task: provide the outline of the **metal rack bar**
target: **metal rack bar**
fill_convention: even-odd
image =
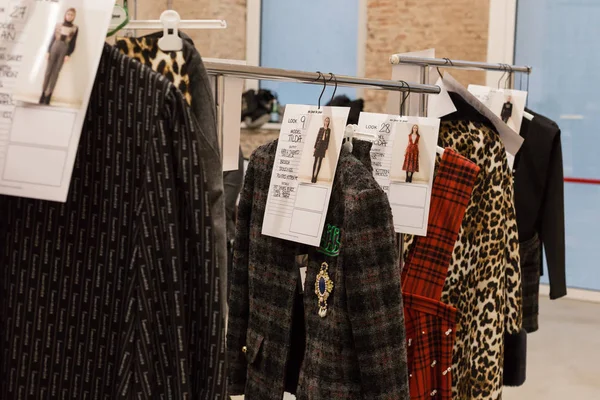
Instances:
[[[395,54],[390,57],[390,63],[394,65],[401,64],[411,64],[424,66],[428,66],[463,69],[476,70],[503,71],[522,72],[529,74],[533,71],[531,66],[520,66],[495,63],[478,62],[458,60],[451,60],[439,58],[430,58],[407,56],[400,54]]]
[[[216,20],[181,20],[178,24],[178,29],[227,29],[227,24],[225,20]],[[160,20],[132,20],[122,29],[129,29],[133,30],[138,29],[157,29],[162,30],[164,27],[164,23]]]
[[[331,78],[328,72],[320,73],[250,66],[213,62],[206,62],[205,65],[208,74],[232,76],[240,78],[298,82],[319,85],[323,85],[323,76],[324,76],[328,86],[333,86],[336,79],[338,86],[360,87],[365,88],[407,92],[409,88],[400,81],[384,80],[372,79],[341,75],[335,75],[335,80]],[[439,94],[441,89],[437,86],[407,82],[410,88],[410,93]]]

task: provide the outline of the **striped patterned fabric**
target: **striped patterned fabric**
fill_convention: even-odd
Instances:
[[[0,196],[0,399],[38,399],[61,398],[86,399],[216,399],[212,394],[224,375],[224,365],[215,363],[215,355],[223,349],[210,343],[223,343],[214,322],[221,317],[221,305],[218,288],[219,276],[214,263],[214,249],[205,197],[204,167],[198,153],[197,126],[181,93],[164,78],[106,45],[104,49],[81,138],[67,202],[63,203]]]

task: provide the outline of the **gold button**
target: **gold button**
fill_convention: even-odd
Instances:
[[[247,346],[243,346],[242,348],[242,352],[245,353],[247,353]]]

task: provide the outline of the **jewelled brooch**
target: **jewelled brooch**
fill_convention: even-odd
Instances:
[[[319,273],[316,277],[315,288],[315,292],[318,297],[319,301],[319,315],[321,318],[325,318],[327,314],[327,301],[333,289],[334,285],[328,274],[328,264],[325,262],[323,262]]]

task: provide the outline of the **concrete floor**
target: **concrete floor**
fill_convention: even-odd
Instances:
[[[540,302],[540,330],[528,336],[527,382],[521,387],[504,389],[503,400],[531,400],[600,399],[600,304],[561,299],[553,302],[544,297]],[[294,400],[293,396],[286,394],[284,400]]]
[[[525,384],[518,388],[505,388],[503,400],[529,400],[600,399],[600,304],[568,300],[555,300],[541,299],[540,330],[528,336],[528,354],[527,379]]]

